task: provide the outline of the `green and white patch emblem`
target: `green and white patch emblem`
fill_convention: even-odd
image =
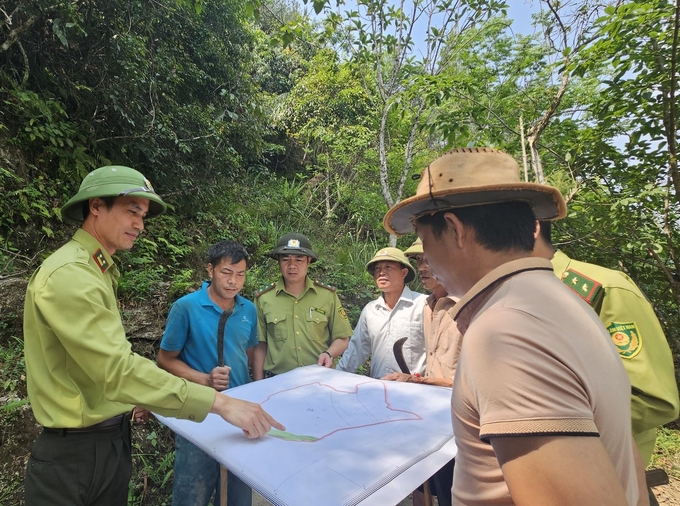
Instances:
[[[613,322],[608,325],[607,329],[621,357],[625,359],[630,359],[636,356],[640,351],[642,347],[642,337],[635,323],[631,322],[621,323],[617,322]]]

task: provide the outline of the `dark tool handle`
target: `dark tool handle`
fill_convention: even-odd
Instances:
[[[233,309],[229,308],[229,309],[224,310],[220,316],[217,332],[217,344],[218,366],[222,367],[225,365],[224,358],[224,334],[226,323],[228,319],[233,313]]]
[[[654,487],[669,484],[669,478],[667,474],[663,469],[655,468],[656,469],[646,470],[646,481],[648,487]]]
[[[393,352],[396,360],[402,372],[406,374],[410,374],[409,368],[404,358],[402,349],[403,345],[407,339],[407,336],[399,339],[394,343],[393,348]]]

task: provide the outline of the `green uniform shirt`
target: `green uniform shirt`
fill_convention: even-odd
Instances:
[[[24,333],[28,396],[37,421],[44,426],[54,428],[79,428],[89,426],[130,410],[137,404],[162,415],[201,421],[207,416],[215,397],[215,390],[174,376],[156,367],[154,363],[132,352],[123,327],[116,294],[119,273],[112,259],[96,239],[80,228],[72,240],[48,257],[29,281],[25,302]]]
[[[267,343],[267,352],[263,368],[275,374],[280,374],[302,366],[317,364],[319,354],[328,349],[332,341],[339,338],[349,338],[352,334],[352,329],[345,312],[334,290],[324,285],[314,282],[307,277],[305,289],[298,298],[285,291],[283,278],[256,293],[255,302],[258,314],[259,341]]]
[[[625,273],[586,263],[573,260],[558,250],[552,260],[555,274],[592,306],[609,332],[618,350],[632,385],[631,406],[633,435],[646,465],[650,462],[656,437],[656,428],[678,417],[679,399],[671,350],[653,308],[637,286]]]

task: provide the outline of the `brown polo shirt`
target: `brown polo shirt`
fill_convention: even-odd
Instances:
[[[456,304],[456,300],[450,297],[441,297],[435,300],[434,295],[429,295],[423,311],[423,325],[426,348],[426,367],[425,376],[436,378],[453,378],[458,360],[460,340],[460,335],[455,322],[449,313]]]
[[[466,505],[512,505],[513,502],[489,440],[498,437],[557,435],[581,437],[600,437],[627,495],[630,504],[636,504],[638,492],[632,453],[633,445],[630,416],[630,383],[609,335],[595,313],[554,276],[551,263],[543,259],[527,258],[506,263],[486,275],[454,307],[452,314],[462,335],[461,354],[455,377],[452,395],[452,420],[458,451],[453,485],[454,503]]]

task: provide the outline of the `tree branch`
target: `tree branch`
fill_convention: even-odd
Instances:
[[[20,35],[29,30],[38,18],[40,14],[37,14],[32,16],[22,24],[16,28],[12,29],[7,36],[4,43],[0,47],[0,52],[5,52],[18,40]]]

